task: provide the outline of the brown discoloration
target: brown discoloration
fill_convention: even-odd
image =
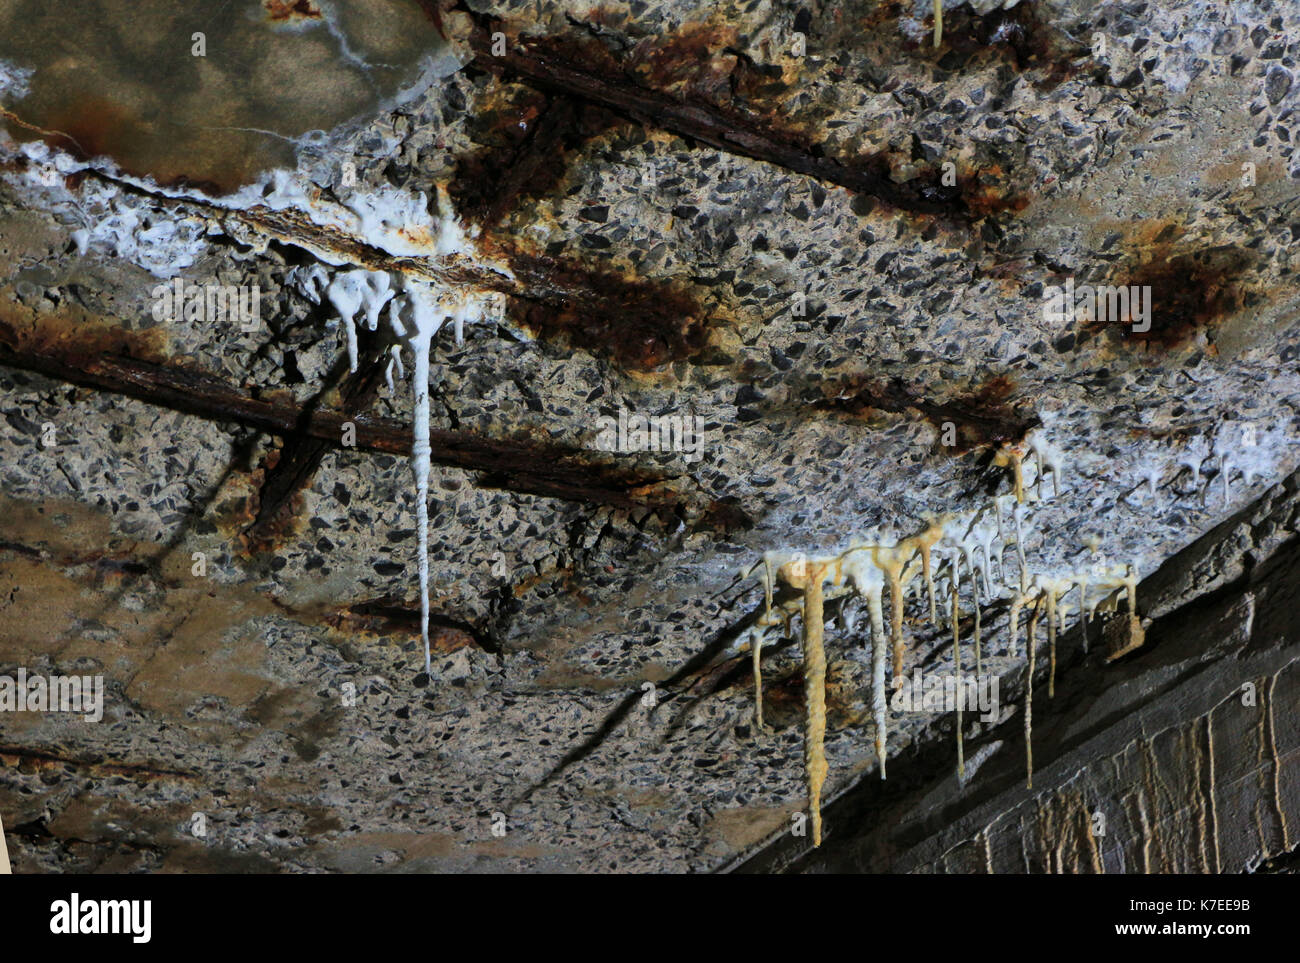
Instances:
[[[41,127],[34,125],[9,112],[4,114],[16,139],[31,140],[30,134],[37,134],[48,144],[69,154],[78,160],[84,161],[100,156],[118,157],[128,153],[149,134],[146,125],[122,105],[90,93],[52,114]]]
[[[1224,322],[1254,302],[1254,298],[1245,281],[1255,261],[1255,255],[1243,248],[1215,247],[1187,253],[1174,253],[1170,244],[1161,242],[1140,254],[1143,259],[1136,267],[1109,280],[1108,285],[1151,289],[1150,330],[1143,332],[1133,331],[1132,318],[1107,319],[1105,326],[1095,319],[1083,329],[1092,335],[1110,327],[1118,331],[1120,344],[1137,344],[1148,350],[1170,351],[1192,344],[1204,337],[1208,352],[1214,353],[1214,331]]]
[[[621,122],[614,114],[593,105],[580,103],[564,95],[551,97],[528,88],[515,88],[506,105],[487,114],[479,114],[474,140],[485,147],[458,160],[456,176],[448,190],[463,218],[489,228],[496,224],[523,199],[543,197],[561,183],[568,169],[568,156],[589,140]]]
[[[512,297],[509,308],[514,321],[542,339],[554,340],[607,357],[626,369],[648,372],[669,362],[699,358],[708,346],[705,308],[694,294],[672,283],[630,278],[611,269],[590,268],[572,261],[501,245],[487,244],[490,253],[507,262],[520,285],[529,292],[527,298]]]
[[[851,673],[846,672],[843,663],[835,662],[827,667],[825,697],[828,728],[835,731],[862,724],[870,718],[869,704],[863,702],[863,693],[856,685]],[[764,686],[763,699],[764,720],[772,729],[779,730],[802,723],[806,713],[806,696],[802,672],[793,671]],[[750,656],[744,655],[712,667],[705,674],[703,690],[712,693],[742,690],[748,683],[745,671]]]
[[[57,104],[43,117],[41,124],[31,123],[12,111],[0,109],[3,126],[18,142],[42,141],[80,161],[109,156],[123,173],[138,177],[149,177],[162,187],[199,190],[214,196],[226,195],[252,180],[266,165],[255,163],[252,157],[229,152],[220,157],[195,161],[204,168],[201,177],[181,168],[173,161],[165,161],[157,155],[157,135],[153,125],[122,105],[102,97],[88,95],[77,97],[67,104]],[[65,179],[71,189],[84,174]],[[252,134],[242,133],[231,137],[249,138]]]
[[[1106,662],[1112,662],[1142,647],[1145,643],[1145,629],[1139,616],[1131,612],[1121,612],[1103,616],[1102,629],[1102,638],[1106,653]]]
[[[694,95],[707,94],[716,98],[729,84],[729,80],[739,61],[733,51],[740,39],[735,27],[717,22],[686,23],[670,36],[641,39],[628,55],[626,69],[635,74],[645,85],[656,89]]]
[[[562,591],[569,591],[574,582],[575,570],[570,566],[565,566],[536,573],[523,579],[511,587],[511,592],[514,597],[521,598],[531,591],[540,586],[558,579],[562,584]]]
[[[322,19],[322,13],[311,0],[263,0],[263,6],[269,21],[275,23],[295,23],[318,20]]]
[[[733,496],[728,496],[713,501],[704,510],[694,527],[694,531],[710,530],[718,534],[727,534],[739,531],[748,531],[754,527],[754,520],[745,510],[739,499]]]
[[[871,10],[866,15],[862,22],[862,26],[869,29],[879,28],[883,25],[898,20],[905,10],[906,6],[902,0],[877,0]]]
[[[154,646],[125,687],[126,696],[146,709],[178,717],[187,712],[200,693],[240,706],[257,698],[269,688],[267,647],[259,620],[279,612],[271,600],[239,586],[219,593],[183,588],[173,588],[168,603],[175,603],[173,610],[159,615],[151,633],[140,632],[141,646]],[[71,645],[64,656],[77,653],[77,643]]]
[[[653,125],[727,152],[757,159],[867,195],[900,210],[968,221],[983,217],[968,207],[960,188],[941,186],[937,173],[901,183],[893,180],[891,159],[883,153],[850,162],[827,156],[813,130],[800,128],[770,104],[745,104],[735,95],[746,86],[734,83],[740,57],[728,50],[727,29],[706,25],[686,26],[672,39],[638,43],[631,52],[614,53],[598,38],[584,35],[529,37],[485,15],[473,15],[475,27],[470,39],[478,67],[494,74],[516,78],[538,88],[594,104],[639,123]],[[505,56],[493,56],[490,36],[500,29],[508,38]],[[683,51],[709,54],[708,58],[688,57]],[[753,90],[752,77],[745,83]]]
[[[31,559],[41,559],[63,567],[91,564],[108,559],[116,561],[138,558],[142,553],[142,547],[132,540],[115,537],[105,515],[80,503],[50,499],[35,502],[13,499],[0,495],[0,516],[4,523],[4,538],[0,543],[0,552],[9,551]]]
[[[741,852],[769,837],[790,824],[791,813],[797,811],[792,807],[771,807],[746,806],[739,808],[722,810],[712,817],[707,832],[722,840],[732,852]]]
[[[326,623],[337,629],[345,629],[351,635],[361,631],[377,635],[410,634],[419,635],[421,618],[419,602],[411,603],[396,596],[389,596],[353,603],[326,616]],[[429,635],[431,651],[438,654],[447,655],[464,648],[474,648],[495,652],[497,647],[489,643],[477,628],[431,613]]]
[[[11,289],[0,288],[0,346],[37,354],[58,355],[73,363],[109,356],[124,356],[155,363],[167,362],[169,343],[165,329],[161,326],[142,330],[130,330],[111,324],[65,301],[60,307],[47,313],[38,313],[20,304]]]
[[[446,262],[409,258],[394,258],[363,243],[306,223],[305,216],[258,208],[243,217],[252,225],[293,242],[305,237],[359,265],[375,270],[397,271],[451,286],[469,285],[506,294],[512,321],[541,338],[557,338],[566,344],[589,350],[633,371],[650,371],[674,360],[701,359],[708,349],[706,309],[696,294],[681,284],[633,278],[612,268],[593,268],[572,260],[528,251],[512,242],[485,237],[478,244],[481,256],[509,267],[513,277],[459,259]]]
[[[1051,89],[1078,73],[1090,52],[1088,48],[1073,42],[1065,33],[1044,19],[1033,3],[1025,0],[1010,10],[996,9],[981,16],[968,6],[945,10],[942,47],[934,52],[928,36],[922,43],[907,41],[904,46],[927,58],[937,57],[946,69],[968,69],[990,59],[1002,61],[1021,73],[1033,73],[1032,82],[1041,89]],[[925,21],[932,27],[932,16]]]
[[[123,777],[143,782],[162,780],[194,780],[195,775],[184,771],[168,769],[147,764],[81,758],[51,750],[40,750],[12,745],[0,745],[0,763],[29,772],[57,772],[70,768],[86,771],[93,775],[108,777]]]
[[[1027,195],[1014,192],[1009,183],[1009,178],[1001,166],[996,164],[958,173],[957,189],[966,209],[975,220],[997,214],[1022,212],[1029,205],[1030,199]]]
[[[0,312],[0,363],[72,383],[124,395],[216,421],[234,421],[280,436],[304,435],[324,441],[331,447],[342,447],[343,423],[349,421],[355,425],[357,449],[409,456],[413,435],[409,423],[365,413],[350,416],[336,409],[303,410],[286,392],[248,392],[198,369],[145,361],[126,355],[99,355],[88,358],[80,345],[69,350],[35,351]],[[582,450],[524,440],[495,439],[469,433],[434,429],[431,433],[432,462],[480,472],[479,485],[622,507],[680,508],[693,518],[698,509],[690,498],[676,493],[662,475],[610,464]]]
[[[160,573],[157,578],[134,575],[133,591],[151,598],[166,585],[169,605],[134,608],[121,591],[101,592],[104,602],[88,611],[85,594],[97,586],[100,566],[50,560],[0,556],[0,662],[26,664],[47,657],[61,664],[74,664],[80,659],[103,661],[107,686],[121,679],[127,698],[145,710],[181,716],[200,692],[238,704],[256,697],[266,688],[265,665],[268,651],[255,620],[277,611],[271,601],[241,585],[209,587],[205,580],[189,578],[190,556],[159,552],[152,545],[134,559],[137,567]],[[34,543],[56,543],[60,537],[54,518],[44,519],[45,538],[35,525],[27,537]],[[83,628],[93,624],[97,632],[88,637]]]
[[[939,402],[920,396],[912,387],[898,378],[882,381],[863,375],[847,375],[819,386],[823,399],[814,402],[815,409],[839,413],[856,419],[871,420],[883,413],[896,414],[918,413],[942,432],[945,422],[951,422],[956,428],[957,443],[951,450],[958,454],[976,448],[1021,439],[1038,422],[1033,416],[1021,412],[1010,400],[1014,393],[1014,383],[1008,375],[997,376],[975,389]]]
[[[803,677],[800,672],[793,672],[764,686],[763,698],[763,712],[765,721],[769,727],[779,730],[801,723],[805,713],[805,699]],[[740,686],[743,681],[738,674],[733,685]]]

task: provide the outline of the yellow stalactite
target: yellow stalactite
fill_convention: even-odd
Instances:
[[[1012,601],[1010,609],[1009,620],[1009,625],[1010,641],[1009,650],[1013,656],[1015,652],[1015,646],[1018,640],[1020,615],[1024,605],[1025,599],[1023,595],[1018,593]]]
[[[893,687],[896,691],[901,687],[902,679],[904,650],[902,628],[904,611],[903,578],[904,567],[916,549],[906,541],[893,547],[877,546],[872,547],[872,560],[885,576],[891,594],[891,639],[893,646]]]
[[[942,520],[932,520],[924,531],[908,540],[920,550],[922,565],[922,572],[929,598],[930,612],[930,620],[933,625],[938,623],[935,587],[932,576],[931,557],[932,549],[939,541],[943,537],[944,529]]]
[[[999,450],[994,459],[994,464],[1003,467],[1010,467],[1013,474],[1013,489],[1017,503],[1022,503],[1024,499],[1023,466],[1024,451],[1021,447],[1007,444]]]
[[[821,793],[828,771],[824,750],[826,723],[825,689],[826,663],[823,641],[823,582],[826,572],[825,564],[809,563],[810,570],[804,580],[804,671],[806,714],[805,757],[808,791],[808,803],[812,821],[814,846],[820,846],[822,822],[821,815]]]

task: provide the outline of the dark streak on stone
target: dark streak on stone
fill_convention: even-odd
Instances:
[[[718,52],[693,33],[689,42],[668,40],[642,53],[636,63],[619,60],[597,37],[520,37],[499,57],[491,53],[491,34],[504,28],[497,20],[470,12],[476,26],[469,41],[475,53],[475,66],[494,74],[518,78],[537,87],[599,105],[639,123],[660,127],[727,152],[753,158],[870,196],[901,210],[970,222],[983,216],[969,209],[959,187],[941,185],[937,170],[902,183],[894,182],[888,156],[879,153],[851,166],[824,154],[823,148],[806,134],[781,121],[772,109],[759,113],[731,102],[725,105],[706,98],[698,86],[689,88],[690,99],[660,90],[657,85],[679,81],[682,64],[672,58],[674,51],[695,51]]]
[[[489,128],[474,136],[476,142],[488,145],[482,149],[458,159],[456,175],[448,189],[463,217],[488,229],[498,223],[521,199],[541,197],[561,182],[568,168],[568,155],[588,140],[620,122],[611,112],[563,95],[549,97],[530,90],[533,96],[491,115]]]
[[[954,10],[945,9],[943,42],[940,52],[939,66],[946,70],[965,70],[990,57],[1002,59],[1019,72],[1037,74],[1031,81],[1039,89],[1050,90],[1077,73],[1081,66],[1080,61],[1090,56],[1090,49],[1070,40],[1064,32],[1045,21],[1031,2],[1024,1],[1009,10],[997,9],[980,16],[968,3]],[[921,44],[909,40],[904,46],[927,58],[933,55],[928,36]]]
[[[16,328],[0,319],[0,365],[31,371],[63,381],[123,395],[219,422],[236,422],[282,437],[304,432],[339,449],[345,420],[355,423],[357,449],[409,456],[412,429],[408,423],[364,413],[351,417],[337,410],[318,409],[305,413],[292,398],[281,394],[265,395],[236,387],[202,370],[83,350],[79,345],[62,345],[52,350],[33,350]],[[622,507],[689,508],[662,476],[596,461],[581,450],[529,441],[495,439],[464,432],[435,429],[431,432],[432,462],[482,473],[479,485],[587,503]]]
[[[1083,330],[1094,335],[1105,328],[1119,328],[1121,344],[1142,344],[1147,350],[1175,350],[1193,342],[1202,331],[1212,342],[1213,329],[1254,301],[1242,285],[1242,278],[1247,275],[1255,260],[1252,254],[1242,249],[1224,246],[1181,254],[1171,254],[1167,247],[1160,248],[1130,272],[1108,282],[1115,286],[1149,286],[1151,290],[1150,330],[1135,333],[1129,318],[1109,319],[1104,325],[1094,319]]]
[[[358,331],[358,368],[340,381],[336,372],[328,383],[302,411],[298,430],[286,439],[283,447],[269,455],[264,466],[264,478],[258,493],[258,505],[255,519],[244,533],[251,548],[263,550],[275,547],[281,535],[286,534],[301,509],[302,493],[311,483],[324,456],[333,446],[322,439],[311,437],[305,429],[311,414],[334,384],[337,384],[344,417],[352,417],[368,409],[377,396],[379,387],[383,383],[381,359],[384,353],[384,339],[363,328]],[[346,359],[340,359],[335,368],[346,367]]]
[[[879,413],[904,414],[916,411],[942,433],[944,422],[951,422],[955,427],[957,444],[948,450],[958,453],[1007,441],[1019,441],[1038,421],[1032,416],[1021,413],[1009,401],[1015,386],[1008,375],[995,377],[976,390],[940,402],[924,398],[902,379],[876,380],[864,375],[849,375],[819,385],[823,398],[813,402],[814,409],[833,412],[861,419],[871,419]]]
[[[510,308],[513,321],[543,339],[557,340],[611,359],[626,369],[648,371],[672,361],[700,358],[708,344],[705,310],[695,295],[668,282],[627,278],[611,269],[597,269],[563,259],[501,246],[491,251],[507,261],[521,287],[528,292],[527,298],[511,297]]]
[[[337,628],[350,621],[365,621],[373,631],[384,633],[397,631],[419,633],[421,622],[420,602],[411,603],[392,594],[382,597],[351,604],[325,619],[328,623]],[[429,616],[431,650],[440,654],[448,654],[471,645],[489,653],[498,654],[501,647],[481,629],[473,624],[432,611]]]

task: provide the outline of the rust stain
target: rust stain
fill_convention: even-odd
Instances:
[[[123,106],[105,98],[90,93],[52,114],[44,127],[37,127],[5,111],[11,131],[18,140],[31,140],[34,133],[51,146],[64,151],[78,160],[85,161],[100,155],[121,156],[148,134],[147,125]]]
[[[177,168],[174,163],[163,163],[157,155],[158,132],[156,126],[120,104],[101,96],[86,94],[53,105],[43,117],[41,125],[28,122],[12,112],[0,109],[5,128],[19,142],[38,140],[83,162],[99,157],[111,157],[125,174],[140,177],[151,177],[160,187],[198,190],[217,196],[229,194],[248,181],[266,165],[255,165],[251,157],[224,156],[204,169],[203,176],[193,176]],[[81,176],[65,180],[70,189],[80,183]]]
[[[735,48],[741,45],[733,27],[706,22],[683,25],[672,36],[647,38],[614,51],[604,37],[574,34],[529,36],[486,15],[476,15],[477,32],[471,40],[479,67],[600,106],[639,123],[655,126],[735,154],[756,158],[866,195],[889,208],[964,222],[981,219],[987,212],[1020,210],[1018,203],[987,196],[987,184],[967,184],[978,209],[968,209],[961,188],[940,185],[937,171],[901,183],[892,178],[896,159],[884,152],[844,161],[828,155],[821,142],[819,124],[811,118],[802,122],[787,116],[788,96],[780,66],[758,64]],[[491,54],[489,37],[500,29],[509,39],[504,57]]]
[[[1250,251],[1228,246],[1210,247],[1190,252],[1174,253],[1171,243],[1161,241],[1138,255],[1141,259],[1136,266],[1112,278],[1108,283],[1114,286],[1150,288],[1150,329],[1143,332],[1133,330],[1132,317],[1108,318],[1105,324],[1095,319],[1084,328],[1087,333],[1096,334],[1109,327],[1120,332],[1118,343],[1125,345],[1140,345],[1148,351],[1171,351],[1190,345],[1204,335],[1207,352],[1216,353],[1213,341],[1215,329],[1228,319],[1256,302],[1256,296],[1245,282],[1257,257]]]
[[[332,628],[354,636],[362,634],[374,637],[419,634],[421,616],[419,604],[413,604],[398,596],[386,595],[378,598],[352,603],[343,607],[317,613],[322,621]],[[430,618],[429,634],[431,651],[437,654],[447,655],[465,648],[474,648],[492,652],[497,650],[472,626],[432,612]],[[300,617],[312,614],[298,609],[294,614]]]
[[[122,763],[105,760],[83,759],[54,752],[9,745],[0,745],[0,762],[6,766],[39,772],[56,772],[68,767],[85,769],[93,773],[109,776],[119,776],[148,782],[163,779],[193,780],[196,774],[139,763]]]
[[[512,587],[512,595],[517,598],[521,598],[538,586],[560,578],[562,585],[562,591],[570,592],[574,584],[575,570],[571,567],[567,566],[538,573],[527,577]]]
[[[734,26],[714,22],[685,23],[671,36],[646,38],[638,42],[628,56],[627,68],[650,86],[663,90],[683,90],[695,95],[710,94],[715,98],[729,89],[729,78],[735,68],[737,56],[729,51],[734,49],[740,40]]]
[[[264,478],[264,472],[259,470],[251,475],[245,476],[240,480],[239,487],[243,491],[237,490],[226,493],[214,503],[210,516],[211,520],[220,534],[229,539],[238,540],[245,529],[255,521],[258,503],[257,496],[257,487]],[[245,555],[257,551],[258,546],[240,544],[241,550]]]
[[[861,22],[864,27],[874,29],[892,21],[897,21],[903,13],[905,5],[901,0],[879,0]]]
[[[944,69],[970,69],[991,58],[1002,61],[1021,73],[1034,74],[1031,81],[1037,88],[1049,90],[1077,74],[1090,54],[1090,49],[1071,40],[1064,32],[1047,21],[1029,0],[1024,0],[1012,9],[995,9],[981,16],[967,5],[944,12],[943,44],[937,52],[933,50],[929,34],[921,43],[909,40],[903,46],[928,59],[938,56]],[[933,16],[926,18],[926,25],[933,30]]]
[[[864,694],[854,683],[843,662],[836,661],[827,667],[826,706],[828,728],[837,730],[861,724],[870,717],[869,706],[859,697]],[[777,730],[803,724],[806,697],[802,670],[796,670],[764,686],[764,720]],[[742,672],[723,688],[742,690],[750,683]]]
[[[771,95],[786,88],[770,81],[765,70],[733,52],[739,38],[732,27],[703,22],[682,25],[674,34],[641,39],[629,50],[613,53],[600,38],[567,34],[517,38],[522,49],[531,56],[555,62],[581,65],[585,73],[601,78],[617,78],[643,90],[667,94],[680,101],[705,102],[715,111],[721,110],[739,126],[748,126],[760,119],[769,134],[775,133],[781,140],[806,149],[818,133],[815,127],[798,124],[782,114],[776,98],[747,103],[743,95]],[[649,116],[643,119],[653,124],[657,118]]]
[[[494,226],[522,200],[545,197],[564,181],[572,154],[582,148],[585,143],[624,121],[608,111],[561,95],[552,97],[524,86],[510,85],[494,99],[474,112],[472,140],[484,146],[457,159],[455,176],[448,189],[462,216],[485,227]]]
[[[443,20],[442,0],[415,0],[427,18],[432,24],[443,41],[449,39]]]
[[[282,462],[285,452],[285,443],[282,438],[276,446],[267,451],[256,468],[245,477],[246,497],[223,500],[217,526],[238,543],[243,553],[248,555],[271,551],[283,544],[290,537],[299,535],[306,530],[308,520],[304,512],[305,498],[303,487],[294,488],[270,519],[262,519],[263,503],[267,481]],[[241,526],[238,531],[226,531],[233,526]]]
[[[956,444],[951,450],[956,454],[1000,443],[1019,441],[1036,423],[1035,417],[1020,411],[1012,401],[1016,386],[1009,375],[998,375],[976,388],[941,401],[926,399],[900,378],[882,381],[865,374],[852,374],[818,384],[823,398],[813,402],[814,409],[836,413],[856,419],[872,421],[884,414],[894,415],[917,412],[941,432],[945,423],[951,422],[956,429]]]
[[[65,302],[52,311],[38,313],[21,304],[12,288],[0,288],[0,343],[11,348],[57,355],[74,361],[89,360],[110,356],[126,356],[140,360],[160,363],[167,362],[169,342],[165,328],[160,326],[137,331],[106,323],[94,315]]]
[[[1007,174],[1001,166],[995,164],[973,170],[959,171],[957,179],[957,189],[967,211],[976,219],[1007,212],[1020,213],[1030,204],[1029,196],[1012,192]]]
[[[268,20],[275,23],[294,23],[322,19],[322,11],[310,0],[263,0],[263,6],[266,12]]]
[[[610,268],[596,268],[545,254],[531,253],[505,243],[488,241],[485,245],[491,255],[506,261],[522,289],[530,291],[529,298],[511,297],[509,310],[513,321],[540,339],[558,341],[610,359],[627,370],[648,372],[674,361],[700,358],[708,347],[708,320],[705,307],[695,294],[674,283],[634,278]]]

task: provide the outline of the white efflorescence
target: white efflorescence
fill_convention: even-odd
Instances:
[[[465,290],[447,290],[425,281],[404,278],[399,280],[402,291],[388,291],[384,303],[390,304],[388,315],[393,334],[410,348],[414,359],[412,374],[413,411],[413,438],[411,462],[416,484],[419,583],[421,602],[421,636],[424,647],[426,672],[431,670],[429,638],[428,498],[431,463],[429,384],[431,350],[434,339],[446,321],[453,322],[458,340],[464,323],[484,321],[497,315],[501,302],[497,295]],[[394,345],[390,367],[394,361],[400,366],[400,353]],[[369,290],[378,290],[371,280]]]
[[[1037,626],[1046,618],[1049,698],[1055,693],[1056,642],[1074,612],[1086,624],[1098,611],[1125,612],[1140,632],[1137,604],[1138,568],[1133,564],[1107,561],[1095,540],[1087,540],[1085,560],[1063,568],[1032,571],[1026,552],[1026,532],[1039,509],[1068,487],[1069,457],[1050,439],[1051,415],[1027,439],[1024,450],[1033,457],[1022,460],[1016,449],[1002,463],[1013,470],[1016,492],[996,496],[974,512],[930,520],[922,531],[901,539],[886,531],[869,533],[855,539],[843,551],[823,556],[787,549],[769,551],[742,576],[762,572],[764,611],[750,635],[756,699],[761,704],[761,646],[784,620],[773,615],[774,608],[784,610],[787,633],[790,617],[802,613],[800,599],[775,600],[777,580],[807,594],[811,573],[824,573],[825,587],[817,591],[818,602],[853,597],[864,599],[871,619],[867,641],[872,651],[872,712],[881,778],[885,777],[887,728],[886,653],[892,645],[894,688],[902,681],[903,607],[910,586],[922,575],[930,597],[937,595],[948,603],[942,616],[931,606],[931,624],[936,631],[946,617],[953,639],[954,672],[961,675],[961,593],[970,587],[976,676],[981,675],[980,605],[1007,598],[1011,600],[1007,655],[1017,655],[1023,618],[1026,650],[1031,666],[1036,662]],[[1212,439],[1194,436],[1181,453],[1171,477],[1187,469],[1199,485],[1205,460],[1214,458],[1226,498],[1235,476],[1248,483],[1277,474],[1282,438],[1248,423],[1223,422]],[[1027,688],[1025,710],[1027,772],[1032,776],[1031,690]],[[1158,467],[1141,464],[1141,486],[1158,485],[1164,476]],[[821,728],[806,734],[811,759],[825,765],[819,749]],[[1018,570],[1013,574],[1003,557],[1008,543],[1014,547]],[[804,625],[805,640],[819,641],[821,627]],[[820,792],[820,778],[809,768],[810,793]],[[824,674],[814,665],[808,676],[816,683]],[[891,618],[884,617],[884,596],[890,596]],[[958,717],[959,774],[963,740]],[[854,625],[841,608],[841,625]],[[810,807],[817,813],[819,800],[810,797]],[[812,657],[819,658],[820,644],[811,647]]]
[[[350,370],[357,370],[357,325],[362,319],[372,332],[385,317],[393,342],[385,369],[386,384],[393,390],[393,369],[403,378],[402,347],[411,351],[412,426],[411,469],[415,475],[420,601],[420,637],[424,647],[425,672],[433,671],[429,645],[429,481],[433,452],[430,443],[429,392],[430,356],[439,331],[450,320],[457,343],[464,338],[464,325],[498,320],[505,301],[498,293],[465,286],[446,286],[401,272],[354,268],[332,272],[315,264],[294,278],[302,292],[317,303],[325,296],[343,328]],[[276,171],[261,188],[246,188],[234,204],[304,211],[315,224],[357,239],[392,256],[445,261],[463,260],[508,276],[508,270],[483,260],[471,236],[458,221],[445,187],[438,185],[438,214],[430,213],[428,196],[391,187],[350,191],[339,204],[324,199],[297,175]],[[311,251],[323,261],[331,263],[330,251]]]
[[[1201,477],[1201,467],[1210,454],[1210,444],[1204,436],[1196,435],[1190,440],[1177,460],[1178,464],[1185,467],[1190,471],[1192,478],[1191,484],[1193,489],[1199,488]]]
[[[25,97],[29,91],[30,80],[34,72],[32,68],[24,68],[0,57],[0,106],[11,104]]]
[[[358,312],[364,315],[369,330],[373,331],[377,329],[380,314],[385,306],[394,296],[393,281],[386,272],[357,269],[337,272],[326,288],[326,295],[331,305],[337,313],[345,329],[350,371],[355,372],[357,368],[357,344],[356,323]]]
[[[869,616],[871,657],[872,661],[872,714],[875,727],[875,746],[880,765],[882,779],[886,778],[887,700],[885,675],[886,667],[886,643],[882,601],[885,582],[883,572],[874,562],[867,551],[851,552],[841,561],[840,574],[848,581],[855,593],[867,601]]]
[[[300,291],[317,303],[327,299],[345,332],[350,371],[358,370],[357,324],[362,320],[374,332],[385,316],[393,339],[384,375],[391,391],[394,367],[403,377],[402,346],[412,353],[412,470],[415,477],[421,629],[426,672],[432,671],[428,631],[430,603],[428,549],[428,500],[432,458],[429,389],[432,344],[445,323],[451,322],[457,344],[463,340],[465,324],[499,319],[505,301],[499,293],[462,286],[445,286],[397,271],[379,271],[357,268],[330,272],[316,264],[292,277]],[[456,217],[444,188],[438,188],[439,214],[430,215],[427,195],[406,193],[387,187],[374,191],[352,191],[340,204],[326,203],[294,177],[277,171],[262,191],[254,193],[257,201],[276,210],[286,207],[305,210],[315,223],[343,232],[396,257],[419,257],[448,260],[465,259],[481,264],[473,242]],[[244,197],[240,203],[255,203],[254,197]],[[316,252],[327,261],[328,252]]]
[[[148,197],[131,195],[116,189],[113,185],[88,179],[74,190],[66,186],[65,178],[89,166],[38,141],[10,147],[27,161],[21,170],[4,172],[4,179],[36,197],[73,227],[69,235],[80,256],[90,250],[138,265],[160,279],[171,279],[194,264],[208,248],[209,224],[197,216],[161,217]]]
[[[412,466],[417,492],[421,626],[427,672],[431,668],[429,638],[428,492],[432,458],[428,385],[432,344],[444,323],[451,322],[457,342],[463,340],[465,324],[501,319],[504,297],[494,291],[428,280],[442,268],[458,263],[510,278],[509,270],[480,256],[473,238],[457,218],[444,187],[437,186],[437,212],[431,211],[427,195],[390,186],[352,188],[334,201],[302,171],[275,170],[229,196],[214,198],[124,174],[107,160],[80,161],[37,141],[16,145],[0,131],[0,145],[27,160],[18,171],[3,173],[75,225],[70,237],[80,255],[92,251],[131,261],[161,278],[172,278],[194,263],[207,249],[206,235],[224,231],[212,219],[183,213],[159,214],[156,197],[201,201],[204,209],[291,211],[325,230],[335,243],[317,242],[309,237],[284,237],[316,258],[317,263],[293,267],[285,277],[289,286],[315,304],[328,302],[343,329],[351,371],[358,370],[358,322],[375,332],[386,316],[392,340],[385,375],[391,390],[394,367],[403,377],[402,348],[412,352]],[[412,270],[371,270],[348,263],[340,252],[349,240],[412,264]],[[26,75],[0,62],[0,92],[21,93]],[[102,177],[84,178],[76,189],[67,187],[68,174],[89,170]],[[265,249],[266,239],[250,234],[246,240]],[[139,194],[120,189],[123,184],[139,187]]]
[[[415,477],[421,629],[426,672],[431,671],[429,635],[428,493],[432,459],[429,390],[432,344],[445,323],[451,322],[457,344],[463,340],[465,324],[500,320],[505,301],[500,294],[463,285],[443,285],[398,271],[380,271],[355,268],[332,272],[315,264],[292,278],[302,292],[317,303],[328,300],[345,332],[350,371],[358,366],[357,324],[362,321],[374,332],[385,317],[393,340],[384,374],[391,391],[394,367],[404,377],[401,353],[403,346],[412,353],[412,470]],[[438,215],[430,214],[427,195],[385,187],[375,190],[353,190],[340,203],[328,202],[296,176],[276,171],[260,190],[246,190],[237,204],[304,211],[315,223],[354,238],[396,257],[454,261],[460,258],[509,276],[507,271],[480,258],[473,241],[456,216],[444,187],[438,185]],[[332,260],[328,251],[312,251],[324,261]]]

